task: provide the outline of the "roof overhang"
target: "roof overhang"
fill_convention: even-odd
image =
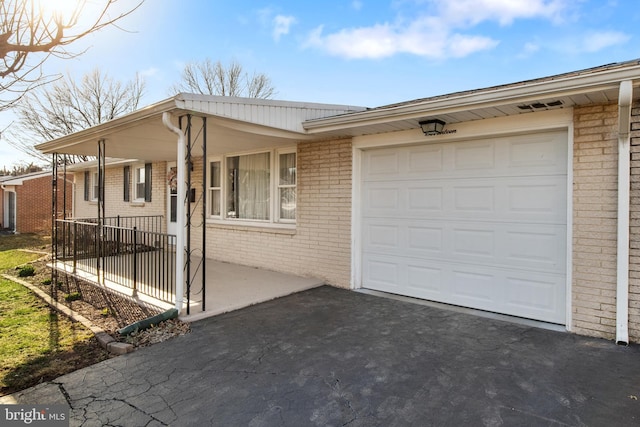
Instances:
[[[350,137],[416,129],[419,121],[428,118],[437,118],[449,124],[531,113],[537,111],[570,108],[581,105],[617,102],[621,81],[631,81],[633,86],[640,85],[640,61],[634,60],[534,80],[422,99],[370,109],[350,106],[182,94],[103,124],[36,146],[42,153],[74,154],[94,157],[98,151],[98,140],[105,140],[105,155],[110,158],[135,159],[147,161],[176,160],[176,136],[162,124],[163,113],[171,113],[175,124],[181,118],[180,128],[187,129],[186,116],[190,116],[192,121],[192,156],[202,155],[203,120],[206,120],[207,155],[217,155],[290,145],[302,141],[326,140],[331,138]]]
[[[308,118],[364,109],[360,107],[222,97],[187,94],[179,94],[174,97],[105,123],[35,146],[45,154],[57,153],[73,155],[96,156],[98,152],[98,142],[105,139],[105,155],[110,158],[137,159],[148,161],[176,160],[177,137],[161,122],[164,112],[172,114],[174,123],[184,129],[188,129],[187,116],[191,117],[192,156],[202,155],[203,124],[206,119],[207,154],[211,155],[254,150],[266,147],[285,146],[313,138],[304,131],[301,124]]]
[[[337,116],[306,121],[303,126],[309,134],[338,137],[357,136],[413,129],[419,128],[418,121],[427,118],[439,118],[448,124],[529,113],[539,111],[566,108],[582,105],[615,102],[618,98],[620,83],[626,80],[631,80],[635,88],[640,84],[640,62],[636,60],[541,79],[423,99]]]

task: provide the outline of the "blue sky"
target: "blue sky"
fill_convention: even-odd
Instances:
[[[364,0],[287,1],[147,0],[140,9],[120,23],[126,31],[115,28],[102,30],[71,49],[76,52],[87,51],[75,59],[53,60],[46,64],[45,72],[69,74],[77,78],[97,67],[118,79],[127,80],[139,73],[145,77],[147,88],[143,106],[168,98],[170,86],[178,80],[184,63],[209,58],[227,63],[236,59],[247,71],[267,73],[276,89],[275,99],[357,105],[372,107],[419,98],[531,79],[640,57],[640,9],[636,0]],[[9,167],[21,158],[0,139],[0,164]],[[12,113],[0,113],[0,126],[4,127],[12,121]]]

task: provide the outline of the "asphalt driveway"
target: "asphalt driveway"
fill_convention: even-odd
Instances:
[[[14,396],[19,402],[36,403],[68,402],[71,407],[72,425],[173,426],[513,426],[640,426],[640,346],[621,347],[606,341],[535,328],[328,287],[321,287],[193,324],[193,333],[77,371]]]

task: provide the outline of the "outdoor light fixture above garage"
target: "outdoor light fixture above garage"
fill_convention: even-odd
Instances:
[[[435,135],[443,134],[443,130],[446,123],[444,121],[437,119],[428,119],[430,120],[425,120],[418,122],[423,132],[426,136]]]

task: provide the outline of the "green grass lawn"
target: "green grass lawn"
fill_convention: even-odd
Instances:
[[[33,249],[44,249],[51,241],[50,237],[33,234],[17,234],[13,235],[4,235],[0,236],[0,251],[4,251],[14,249],[28,248]]]
[[[85,365],[87,360],[95,360],[96,353],[101,351],[96,345],[91,332],[82,325],[67,318],[53,309],[24,286],[0,277],[0,395],[11,393],[56,377]],[[38,258],[38,254],[22,252],[14,249],[3,250],[0,243],[0,271],[4,271]],[[12,236],[0,236],[0,242],[3,238]],[[103,358],[107,358],[106,352]]]

